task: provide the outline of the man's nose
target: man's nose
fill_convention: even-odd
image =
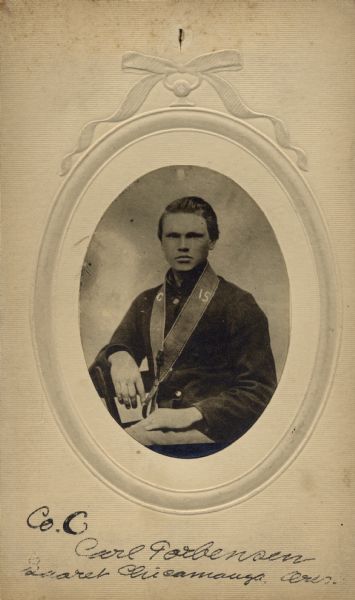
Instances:
[[[187,239],[183,236],[179,239],[179,251],[188,251],[189,247]]]

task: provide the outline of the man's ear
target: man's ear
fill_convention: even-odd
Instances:
[[[215,239],[214,241],[210,240],[209,243],[209,249],[211,252],[214,248],[216,243]]]

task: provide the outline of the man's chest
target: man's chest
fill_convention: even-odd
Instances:
[[[230,342],[230,317],[228,308],[225,302],[221,302],[220,298],[215,296],[211,301],[203,315],[197,320],[193,330],[186,343],[186,347],[189,351],[191,357],[197,358],[205,355],[216,356],[223,352]],[[187,298],[176,292],[175,294],[167,294],[164,314],[162,316],[163,321],[161,329],[166,337],[172,327],[177,326],[179,320],[178,318],[185,305]],[[140,327],[148,355],[151,351],[150,344],[150,329],[152,309],[152,302],[151,305],[146,307],[140,311]]]

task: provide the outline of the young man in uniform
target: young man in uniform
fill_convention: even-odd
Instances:
[[[215,274],[208,261],[209,252],[214,248],[219,236],[217,218],[211,206],[199,197],[185,197],[168,204],[159,222],[158,234],[165,257],[170,266],[163,284],[143,292],[135,299],[107,345],[102,349],[90,371],[99,394],[105,396],[95,375],[97,366],[111,374],[115,395],[120,403],[128,408],[137,406],[137,402],[142,402],[145,419],[128,428],[127,432],[146,445],[179,441],[230,443],[245,433],[263,412],[277,385],[274,361],[270,345],[267,318],[249,293]],[[148,360],[150,383],[144,386],[139,367],[144,358]]]

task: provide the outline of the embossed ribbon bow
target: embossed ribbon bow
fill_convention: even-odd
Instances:
[[[184,64],[178,64],[168,60],[135,52],[128,52],[123,55],[122,62],[122,69],[138,71],[149,74],[135,84],[117,111],[107,118],[89,122],[81,130],[77,147],[63,159],[61,175],[65,175],[71,169],[73,156],[82,152],[90,146],[97,126],[101,123],[113,123],[125,120],[134,115],[141,106],[151,91],[160,81],[179,98],[181,104],[189,104],[186,97],[205,80],[214,88],[226,108],[234,116],[242,119],[255,118],[266,118],[272,123],[276,139],[280,146],[295,152],[298,166],[303,170],[307,170],[307,160],[303,150],[291,144],[289,134],[282,120],[269,114],[254,111],[247,106],[238,93],[230,84],[216,73],[230,71],[237,71],[243,68],[239,52],[235,50],[225,50],[202,55]]]

